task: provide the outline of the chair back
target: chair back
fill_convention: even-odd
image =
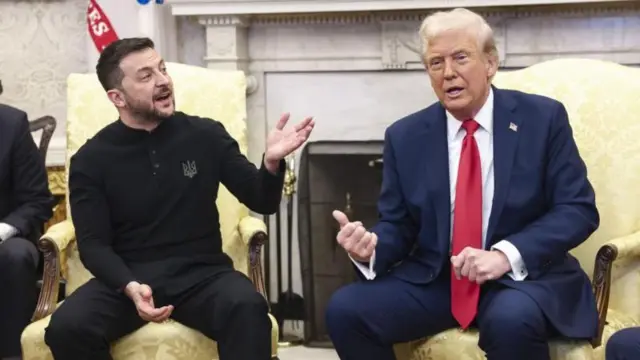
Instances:
[[[39,143],[38,148],[44,162],[46,162],[46,158],[48,151],[49,145],[57,125],[57,122],[55,118],[51,116],[44,116],[29,122],[30,133],[35,133],[41,131]]]
[[[192,115],[214,119],[221,122],[233,138],[238,142],[241,152],[246,154],[247,148],[246,123],[246,77],[242,71],[221,71],[175,63],[167,63],[167,70],[174,83],[174,94],[177,110]],[[66,177],[68,181],[69,160],[87,140],[96,134],[99,130],[118,119],[118,113],[99,82],[96,74],[71,74],[68,78],[68,97],[67,128]],[[237,227],[239,219],[249,214],[248,209],[232,196],[222,184],[218,193],[217,208],[225,210],[220,212],[220,224],[224,251],[226,246],[237,234]],[[83,267],[77,253],[77,247],[75,243],[67,250],[66,269],[62,268],[67,281],[66,291],[68,295],[93,276]],[[69,207],[66,214],[71,214]]]
[[[592,277],[596,253],[602,245],[612,239],[635,233],[640,230],[640,187],[637,182],[640,170],[640,69],[603,61],[584,59],[559,59],[540,63],[521,70],[497,72],[493,82],[497,88],[511,89],[548,96],[562,102],[568,111],[571,127],[581,155],[587,166],[589,179],[595,189],[596,201],[600,216],[600,225],[597,231],[580,246],[571,251],[588,274]],[[610,307],[631,312],[640,318],[640,307],[637,293],[623,296],[624,289],[616,289],[612,288]],[[612,276],[615,285],[615,278],[637,274],[640,269],[640,262],[636,261],[628,264],[617,264]]]

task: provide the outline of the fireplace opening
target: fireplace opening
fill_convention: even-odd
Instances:
[[[377,204],[382,178],[380,159],[383,147],[383,141],[322,141],[309,143],[302,152],[300,160],[298,191],[298,219],[300,259],[303,293],[305,306],[304,341],[307,346],[316,347],[332,347],[325,325],[325,308],[332,294],[341,287],[358,280],[356,271],[345,251],[337,244],[336,237],[339,227],[332,215],[333,209],[345,212],[352,221],[361,221],[366,228],[374,225],[378,218]]]

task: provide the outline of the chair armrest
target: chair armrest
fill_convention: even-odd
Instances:
[[[74,239],[75,233],[73,225],[70,220],[65,220],[50,227],[38,242],[38,248],[43,255],[44,260],[43,275],[43,282],[36,307],[31,321],[37,321],[47,316],[53,312],[58,301],[62,264],[64,260],[61,255],[64,251]]]
[[[261,220],[257,218],[250,216],[244,216],[240,221],[238,226],[239,232],[243,241],[246,245],[251,246],[253,241],[258,241],[253,238],[257,235],[261,236],[260,232],[266,235],[266,224]]]
[[[606,323],[611,287],[612,284],[611,277],[614,260],[629,260],[633,258],[640,258],[640,231],[629,235],[613,239],[601,246],[596,255],[593,277],[592,283],[595,295],[599,317],[599,326],[597,338],[591,342],[594,347],[601,345],[602,340],[602,336]]]
[[[65,251],[70,244],[75,240],[75,229],[71,220],[67,219],[63,221],[55,224],[48,228],[46,232],[41,238],[41,240],[46,239],[50,241],[54,242],[60,251]]]
[[[262,220],[249,216],[245,216],[239,221],[238,229],[241,238],[244,243],[248,245],[249,251],[249,276],[259,292],[267,299],[266,290],[263,272],[261,254],[262,247],[267,240],[266,225]]]

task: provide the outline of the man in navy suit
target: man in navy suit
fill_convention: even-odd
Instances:
[[[560,102],[546,97],[492,87],[491,81],[498,67],[498,56],[491,28],[479,15],[464,9],[456,9],[449,12],[438,12],[425,19],[420,30],[424,61],[432,86],[440,101],[392,124],[385,132],[383,183],[378,205],[380,222],[368,230],[336,210],[333,215],[342,227],[336,239],[346,250],[366,280],[346,286],[334,294],[327,308],[327,330],[342,360],[394,360],[392,344],[414,340],[456,327],[478,327],[480,333],[479,346],[486,352],[488,360],[549,359],[548,339],[556,337],[590,340],[597,333],[597,310],[589,279],[569,251],[587,239],[600,224],[593,189],[587,178],[587,170],[574,141],[566,110]]]
[[[0,359],[19,359],[21,355],[20,337],[23,330],[29,323],[36,305],[38,294],[36,284],[40,259],[36,244],[45,223],[52,216],[53,198],[49,189],[45,163],[30,133],[27,115],[24,111],[0,103],[0,294]]]

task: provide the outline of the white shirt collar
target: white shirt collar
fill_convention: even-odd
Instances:
[[[493,123],[493,112],[494,102],[493,91],[490,87],[490,92],[484,105],[477,114],[474,119],[482,128],[490,134],[492,133]],[[457,120],[450,112],[446,111],[447,124],[448,134],[448,140],[452,141],[456,135],[460,130],[462,123],[462,121]]]

